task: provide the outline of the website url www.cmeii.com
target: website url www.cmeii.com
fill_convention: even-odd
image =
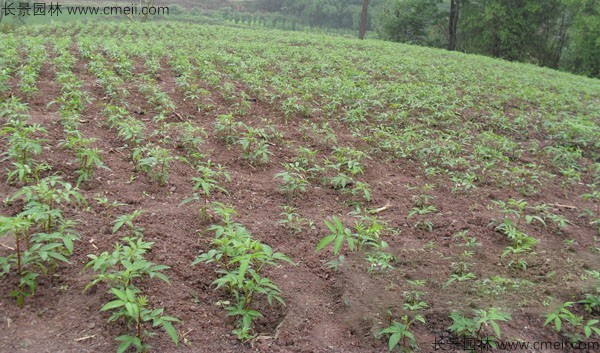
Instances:
[[[15,2],[5,1],[0,10],[4,16],[24,17],[35,16],[59,16],[64,14],[73,15],[108,16],[125,15],[129,16],[142,15],[153,15],[169,15],[169,6],[141,6],[134,4],[127,6],[84,6],[64,5],[57,2],[45,3]]]
[[[433,345],[433,352],[456,351],[462,350],[465,351],[478,351],[483,352],[492,351],[496,352],[503,351],[528,352],[534,351],[536,352],[540,351],[544,352],[555,351],[564,352],[568,351],[579,352],[587,352],[596,351],[600,352],[600,341],[578,342],[574,343],[563,341],[558,341],[554,342],[550,341],[528,342],[484,341],[472,339],[456,340],[437,340]]]

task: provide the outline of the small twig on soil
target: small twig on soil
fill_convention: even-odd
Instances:
[[[549,206],[553,206],[561,208],[573,209],[577,209],[577,207],[573,206],[558,204],[548,204]]]
[[[255,341],[260,340],[264,340],[271,339],[275,341],[277,340],[280,332],[280,329],[284,321],[282,320],[277,326],[275,329],[275,334],[272,336],[264,335],[260,335],[253,339],[252,344],[253,345]]]
[[[180,336],[181,339],[185,338],[188,335],[195,330],[193,328],[191,329],[185,333]]]
[[[379,208],[372,210],[367,211],[372,214],[374,214],[382,212],[390,208],[391,204],[388,200],[386,204],[386,205],[383,206]]]
[[[179,118],[183,123],[184,119],[179,113],[175,112],[173,112],[173,116],[174,115],[178,118]]]
[[[16,250],[15,249],[4,244],[0,244],[1,246],[12,251]]]
[[[95,338],[95,335],[90,335],[88,336],[83,337],[75,339],[73,340],[76,342],[83,341],[89,339]]]

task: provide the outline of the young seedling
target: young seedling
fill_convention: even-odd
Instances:
[[[210,164],[205,165],[201,165],[196,169],[202,176],[191,178],[194,183],[193,189],[194,193],[193,196],[186,199],[181,202],[180,205],[186,204],[192,201],[198,201],[202,200],[199,212],[200,219],[205,220],[209,218],[208,212],[209,198],[213,192],[221,192],[225,194],[229,194],[226,189],[219,185],[217,179],[222,178],[228,181],[232,180],[227,172],[220,170],[215,171],[210,168]]]
[[[453,322],[448,329],[456,335],[472,339],[481,344],[483,347],[471,347],[473,351],[479,348],[480,350],[492,348],[496,348],[496,339],[501,337],[501,330],[498,321],[511,321],[511,315],[493,307],[487,310],[479,309],[473,310],[474,316],[469,318],[458,312],[453,312],[450,316]],[[492,332],[489,332],[489,327],[492,327]]]
[[[151,323],[152,328],[162,327],[177,346],[179,337],[172,323],[180,320],[170,316],[163,315],[163,309],[147,309],[148,303],[147,299],[136,286],[136,283],[147,278],[157,278],[169,284],[168,278],[161,271],[168,269],[168,266],[155,264],[145,259],[145,256],[154,243],[144,241],[140,233],[135,237],[123,237],[120,243],[115,244],[113,253],[105,252],[99,255],[87,255],[91,259],[84,268],[92,268],[96,273],[91,282],[86,285],[85,290],[101,283],[108,283],[110,287],[109,292],[113,294],[114,299],[103,306],[100,310],[104,311],[115,310],[107,321],[112,322],[123,318],[129,328],[134,325],[135,335],[121,335],[115,339],[120,342],[117,352],[125,352],[132,344],[138,352],[146,352],[150,346],[145,341],[146,337],[154,335],[151,331],[146,330],[146,323]],[[118,231],[122,226],[126,226],[135,233],[142,231],[132,225],[132,217],[126,217],[116,221],[114,232]]]
[[[399,346],[401,352],[411,352],[418,349],[417,341],[411,330],[415,323],[419,322],[425,324],[425,319],[422,315],[417,315],[412,318],[408,315],[404,315],[399,321],[392,321],[388,327],[381,330],[377,333],[376,337],[379,338],[382,336],[388,336],[388,348],[390,352]]]
[[[314,225],[312,225],[312,221],[309,221],[303,218],[297,213],[295,208],[291,206],[281,206],[283,212],[279,214],[284,217],[278,222],[290,230],[291,230],[292,234],[298,234],[302,232],[304,225],[308,223],[311,228],[314,228]]]
[[[77,182],[78,187],[82,182],[86,182],[93,179],[95,170],[97,168],[103,168],[109,170],[109,169],[102,161],[100,154],[100,150],[97,148],[78,148],[76,151],[77,162],[80,168],[74,172],[79,175]]]
[[[223,217],[224,225],[215,225],[209,228],[215,232],[215,237],[212,242],[212,249],[200,255],[192,264],[197,264],[201,262],[210,263],[215,262],[220,266],[217,272],[221,275],[212,283],[216,285],[216,289],[222,288],[227,289],[234,301],[231,305],[225,308],[229,315],[239,317],[238,326],[233,332],[240,340],[245,341],[254,337],[253,330],[253,321],[263,315],[252,307],[255,296],[259,294],[265,296],[270,305],[275,301],[285,305],[279,288],[268,278],[262,275],[264,267],[276,265],[280,261],[293,263],[286,255],[272,250],[269,246],[253,239],[250,233],[240,224],[231,221],[230,217],[235,211],[217,204],[217,210]]]
[[[567,301],[546,316],[544,327],[552,323],[554,330],[562,334],[573,342],[579,342],[584,340],[584,336],[587,339],[594,335],[600,338],[600,320],[596,319],[585,320],[584,316],[577,315],[569,309],[573,307],[575,303]],[[584,299],[583,304],[587,303]]]
[[[158,146],[156,146],[151,149],[147,150],[146,156],[140,159],[139,160],[139,166],[141,170],[145,172],[148,177],[153,181],[158,183],[160,186],[164,186],[167,182],[169,177],[169,169],[171,161],[175,159],[175,157],[171,156],[168,150]]]
[[[15,268],[19,279],[18,287],[9,294],[16,299],[19,307],[23,307],[25,298],[35,295],[37,287],[37,279],[40,274],[44,274],[55,267],[57,261],[68,262],[67,256],[71,255],[73,251],[73,242],[79,239],[78,235],[70,228],[75,222],[63,221],[56,231],[49,233],[31,233],[34,223],[27,214],[24,212],[14,217],[0,217],[0,237],[13,236],[16,246],[7,257],[0,257],[0,277],[10,274],[11,269]]]
[[[146,296],[140,295],[140,291],[135,288],[127,288],[123,290],[111,287],[110,292],[114,295],[115,300],[109,302],[102,307],[99,311],[114,311],[108,320],[110,322],[116,321],[122,319],[126,322],[127,326],[134,326],[136,335],[122,335],[114,339],[120,343],[117,349],[117,353],[123,353],[131,346],[135,347],[137,352],[147,352],[151,346],[145,342],[145,338],[154,335],[154,333],[145,329],[145,323],[151,323],[152,328],[162,327],[169,336],[175,345],[178,345],[179,339],[177,332],[172,323],[181,321],[173,316],[163,315],[164,309],[157,309],[151,310],[147,308],[148,301]]]
[[[274,178],[277,179],[281,179],[282,183],[279,185],[279,189],[283,192],[290,197],[293,197],[305,192],[307,188],[308,182],[305,177],[301,174],[295,172],[285,171],[276,174]]]

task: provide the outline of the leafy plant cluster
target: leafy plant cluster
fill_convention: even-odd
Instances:
[[[592,337],[600,337],[600,320],[597,318],[600,313],[600,272],[593,270],[586,270],[585,279],[592,279],[595,283],[593,290],[583,295],[583,298],[577,301],[567,301],[562,303],[558,306],[550,313],[546,315],[544,326],[551,325],[553,329],[574,343],[583,341]]]
[[[210,203],[209,200],[212,194],[218,192],[228,194],[227,190],[223,187],[219,185],[221,181],[231,181],[230,174],[226,172],[221,165],[214,165],[210,161],[202,164],[198,164],[196,170],[199,176],[191,178],[194,184],[192,188],[194,192],[192,196],[182,201],[180,206],[193,201],[200,201],[199,214],[200,220],[207,220],[209,217],[208,211]]]
[[[120,233],[124,235],[120,242],[116,243],[112,252],[104,252],[99,255],[87,255],[91,259],[84,268],[91,268],[95,273],[92,281],[86,286],[85,290],[103,283],[108,286],[113,299],[102,306],[101,311],[111,311],[108,322],[124,322],[130,333],[119,336],[114,339],[120,343],[116,352],[123,353],[132,345],[139,352],[145,352],[150,348],[147,339],[157,334],[153,330],[160,328],[164,329],[174,343],[178,344],[179,338],[173,323],[180,322],[177,318],[164,314],[163,308],[151,309],[148,298],[138,286],[148,279],[157,278],[169,284],[168,277],[162,273],[168,266],[155,264],[145,258],[154,243],[143,240],[143,229],[135,224],[135,219],[142,215],[141,211],[137,210],[132,213],[119,216],[113,223],[113,234]]]
[[[498,322],[505,322],[511,320],[511,315],[495,307],[492,307],[486,310],[482,309],[474,309],[471,317],[459,312],[454,312],[449,316],[452,320],[452,324],[448,329],[457,336],[470,338],[474,344],[470,347],[464,347],[471,351],[479,351],[488,350],[491,348],[496,348],[497,339],[501,337],[501,329]]]
[[[75,172],[78,176],[77,185],[93,180],[96,169],[101,168],[108,169],[101,159],[101,151],[96,147],[90,147],[95,141],[95,139],[84,137],[79,128],[82,113],[86,105],[90,102],[88,96],[81,91],[82,84],[73,72],[73,68],[77,60],[68,49],[70,42],[62,40],[55,43],[55,48],[59,53],[54,60],[54,63],[57,68],[57,82],[61,84],[61,89],[62,95],[56,100],[48,105],[58,104],[61,118],[61,123],[65,131],[65,137],[60,145],[74,152],[76,157],[75,163],[79,167]]]
[[[193,263],[216,263],[219,277],[213,281],[217,289],[223,289],[227,291],[231,300],[225,303],[225,309],[229,316],[238,317],[237,327],[233,332],[239,340],[246,341],[256,336],[253,321],[263,316],[257,309],[257,300],[259,296],[264,297],[270,306],[275,301],[283,305],[285,304],[279,288],[272,280],[265,275],[267,268],[281,262],[292,263],[291,259],[282,253],[273,251],[271,247],[254,239],[248,230],[242,225],[233,221],[231,217],[236,214],[234,210],[216,202],[212,208],[222,220],[221,224],[212,225],[209,229],[215,233],[210,250],[199,255]]]
[[[20,91],[27,97],[31,97],[40,91],[37,86],[38,78],[42,68],[42,64],[47,61],[48,56],[44,45],[40,38],[35,38],[31,37],[27,40],[20,43],[28,53],[28,61],[21,61],[21,66],[15,70],[19,79],[18,83]]]
[[[417,341],[412,331],[413,326],[418,323],[425,324],[426,321],[423,315],[413,313],[428,308],[428,304],[423,299],[426,293],[417,289],[410,291],[403,292],[404,302],[402,306],[405,313],[398,321],[393,320],[392,310],[388,310],[389,321],[389,325],[379,331],[376,335],[377,339],[383,336],[388,336],[388,348],[390,352],[397,347],[403,352],[411,352],[418,349]],[[419,280],[409,281],[407,282],[412,286],[417,288],[424,285],[425,281]]]
[[[334,216],[329,220],[325,220],[325,224],[329,230],[331,234],[321,239],[316,248],[316,251],[320,251],[332,243],[334,256],[339,256],[337,260],[329,261],[328,266],[336,270],[342,263],[345,257],[341,255],[342,247],[346,244],[350,252],[360,252],[366,246],[373,251],[366,255],[366,260],[370,264],[369,271],[386,271],[394,268],[393,263],[397,260],[395,256],[384,251],[389,245],[381,238],[391,231],[384,222],[373,216],[365,215],[358,215],[359,220],[355,222],[353,229],[347,228],[340,218]]]
[[[61,205],[82,205],[86,203],[82,195],[70,184],[65,182],[60,177],[52,176],[40,180],[37,184],[23,187],[8,198],[6,203],[14,203],[18,201],[23,204],[22,211],[13,217],[0,217],[0,237],[10,237],[14,240],[15,248],[10,248],[10,253],[5,257],[0,257],[0,276],[6,276],[15,271],[18,279],[17,288],[11,292],[11,296],[15,297],[19,306],[23,306],[25,298],[33,296],[36,292],[38,276],[55,271],[59,262],[68,263],[68,257],[73,253],[74,243],[79,239],[79,235],[74,229],[76,222],[64,217]]]
[[[24,183],[30,183],[39,181],[41,173],[51,168],[47,163],[38,161],[34,158],[38,156],[42,153],[42,145],[46,140],[40,137],[47,132],[45,128],[38,124],[28,122],[29,118],[26,104],[21,102],[18,98],[13,98],[4,102],[0,106],[0,117],[6,118],[6,122],[0,131],[0,136],[8,135],[6,138],[6,149],[2,154],[3,160],[11,160],[11,169],[7,169],[7,181],[11,183],[17,182]]]

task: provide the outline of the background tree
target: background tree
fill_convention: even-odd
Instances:
[[[446,45],[441,39],[444,31],[440,31],[440,25],[445,15],[440,6],[442,0],[389,0],[384,3],[378,20],[379,26],[378,32],[381,37],[388,40],[396,41],[415,44],[430,45],[438,47]]]
[[[363,7],[361,13],[360,21],[359,34],[359,39],[364,39],[367,28],[369,0],[363,0]]]
[[[600,77],[600,1],[596,0],[565,0],[566,7],[572,18],[570,25],[569,35],[570,39],[567,42],[564,62],[561,66],[571,71],[595,77]]]
[[[450,0],[449,26],[448,33],[448,50],[454,51],[456,47],[457,33],[457,29],[459,16],[460,0]]]

